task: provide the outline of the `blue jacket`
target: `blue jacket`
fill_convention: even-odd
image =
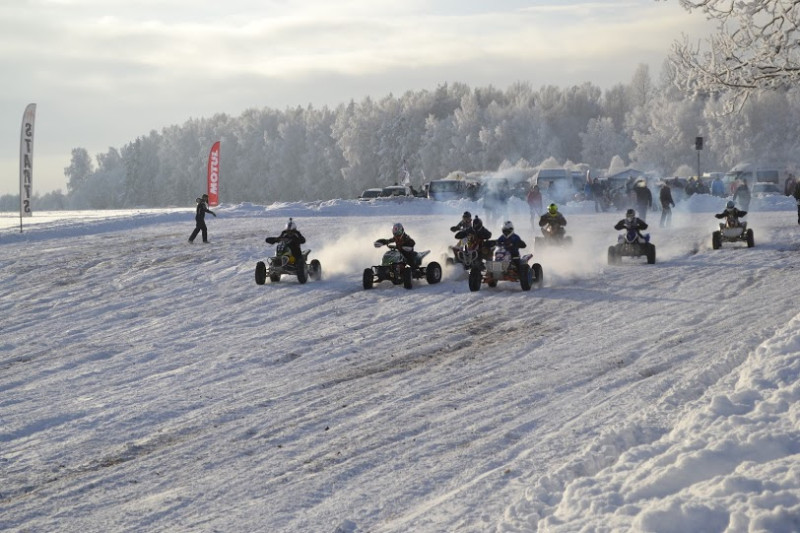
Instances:
[[[517,234],[513,233],[507,236],[502,234],[496,241],[496,245],[504,247],[510,254],[512,258],[520,258],[519,248],[526,248],[526,244]]]

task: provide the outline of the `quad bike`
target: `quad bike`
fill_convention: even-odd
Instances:
[[[747,229],[747,221],[739,221],[736,217],[728,216],[725,221],[719,224],[720,229],[712,233],[712,248],[716,250],[720,248],[723,242],[734,242],[745,241],[748,247],[754,247],[754,235],[752,229]]]
[[[566,236],[563,226],[556,226],[552,224],[547,224],[541,228],[543,235],[534,237],[534,249],[538,246],[557,246],[572,245],[572,236]]]
[[[371,289],[377,283],[387,280],[391,281],[395,286],[401,284],[407,289],[411,289],[413,279],[425,278],[429,284],[435,284],[440,282],[442,277],[442,269],[439,263],[433,261],[426,266],[422,266],[422,259],[429,254],[429,250],[415,253],[415,265],[408,265],[403,254],[391,243],[387,245],[389,249],[384,253],[381,264],[365,269],[363,273],[363,289]],[[381,241],[375,241],[376,248],[384,245]]]
[[[635,257],[646,256],[647,264],[655,264],[656,260],[656,249],[655,245],[649,242],[649,234],[641,237],[635,229],[628,229],[625,234],[618,235],[618,244],[608,247],[608,265],[620,264],[623,257]]]
[[[317,280],[321,279],[322,274],[320,262],[316,259],[308,261],[309,250],[302,251],[302,264],[298,265],[295,260],[288,245],[285,240],[280,240],[277,244],[275,255],[269,258],[266,263],[262,261],[257,262],[255,272],[255,280],[258,285],[263,285],[268,277],[272,283],[279,282],[283,274],[296,276],[299,283],[304,284],[308,279]]]
[[[540,287],[543,281],[543,272],[540,263],[528,264],[533,254],[527,254],[519,258],[518,266],[512,262],[510,254],[503,246],[496,246],[494,251],[493,260],[484,261],[483,269],[479,266],[473,267],[470,271],[468,282],[470,291],[474,292],[479,290],[482,283],[486,283],[489,287],[496,287],[499,281],[506,281],[519,282],[523,291],[529,291],[532,286]]]

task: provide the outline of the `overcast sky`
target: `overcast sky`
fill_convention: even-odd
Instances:
[[[0,0],[0,69],[4,79],[0,99],[0,178],[0,194],[19,193],[19,129],[26,104],[37,103],[34,157],[34,191],[40,194],[67,187],[63,172],[75,147],[85,147],[93,157],[163,127],[222,112],[236,117],[248,108],[283,108],[311,104],[317,107],[423,89],[432,90],[444,83],[462,82],[474,87],[492,85],[503,90],[516,81],[565,87],[589,81],[603,88],[629,81],[639,63],[648,64],[656,80],[672,43],[684,34],[701,37],[710,27],[701,14],[687,14],[676,1],[634,0],[601,0],[584,2],[501,0],[482,2],[471,0],[409,0],[402,2],[382,0],[218,0],[213,2],[202,0]]]

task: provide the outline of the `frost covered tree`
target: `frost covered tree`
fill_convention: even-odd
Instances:
[[[581,160],[594,168],[600,168],[616,154],[628,154],[634,147],[631,139],[615,128],[613,120],[609,117],[590,119],[585,132],[580,134],[582,143]]]
[[[674,43],[670,58],[678,74],[675,80],[683,89],[691,93],[708,94],[732,90],[738,97],[731,102],[738,107],[756,90],[765,89],[786,88],[796,84],[800,78],[800,3],[796,0],[763,0],[757,1],[727,0],[679,0],[681,5],[690,12],[699,11],[718,23],[718,31],[703,43],[692,43],[687,36]]]
[[[94,170],[91,158],[85,148],[72,148],[70,165],[64,168],[64,174],[67,179],[67,186],[68,192],[76,191],[81,187]]]
[[[694,145],[695,138],[704,128],[703,103],[700,99],[686,99],[675,101],[662,97],[655,97],[647,107],[639,107],[629,115],[627,127],[635,144],[635,148],[630,154],[631,160],[642,170],[654,170],[670,175],[678,165],[691,163],[696,156]]]

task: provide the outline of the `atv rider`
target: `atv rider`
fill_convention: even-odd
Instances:
[[[482,220],[477,216],[472,220],[471,226],[456,233],[454,238],[461,239],[472,239],[474,246],[479,252],[479,256],[482,261],[490,258],[491,248],[495,243],[491,239],[491,233],[483,224]]]
[[[396,248],[403,256],[407,265],[412,266],[417,266],[417,255],[414,250],[415,242],[404,230],[403,226],[400,222],[393,224],[392,231],[393,238],[389,239],[377,239],[374,244],[376,248],[393,243],[394,243]]]
[[[565,234],[564,226],[566,226],[567,222],[564,216],[559,212],[556,204],[552,203],[548,206],[547,212],[540,216],[539,225],[544,236],[547,237],[563,238]]]
[[[450,231],[456,233],[467,229],[471,227],[472,223],[472,216],[469,211],[465,211],[462,216],[462,219],[454,226],[450,227]]]
[[[457,234],[464,231],[472,226],[472,216],[469,211],[465,211],[462,216],[462,219],[455,225],[449,228],[451,231]],[[453,252],[457,253],[462,243],[458,242],[460,244],[450,247]],[[455,238],[460,240],[463,239],[457,236]]]
[[[646,222],[636,216],[636,213],[634,209],[628,209],[626,212],[626,217],[618,222],[614,227],[617,230],[636,231],[637,242],[649,242],[649,236],[642,235],[641,230],[645,230],[648,226]],[[621,235],[619,239],[623,239]]]
[[[511,255],[511,267],[515,268],[519,267],[520,254],[519,249],[527,246],[525,242],[516,234],[514,232],[514,227],[512,221],[507,221],[503,223],[502,231],[502,235],[497,239],[496,244],[497,247],[503,247]]]
[[[738,218],[746,216],[747,211],[740,210],[735,207],[735,202],[731,200],[726,203],[726,209],[721,213],[715,215],[716,218],[721,219],[730,219],[730,227],[739,227],[742,225]]]
[[[300,245],[306,242],[305,238],[299,231],[292,218],[289,218],[285,228],[278,237],[268,237],[264,240],[269,244],[274,244],[280,241],[285,241],[291,252],[295,265],[301,264],[303,260],[302,253]]]

